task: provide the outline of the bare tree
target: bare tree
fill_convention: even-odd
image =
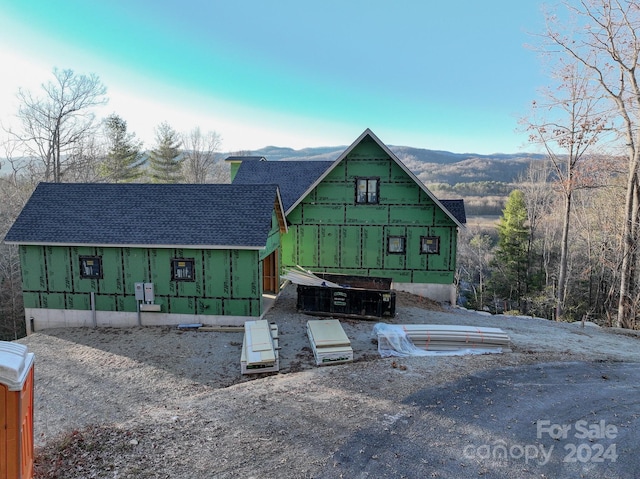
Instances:
[[[87,135],[78,141],[71,150],[67,158],[67,167],[64,172],[64,180],[70,182],[98,182],[102,180],[99,169],[105,156],[105,151],[104,144],[99,136],[93,135]]]
[[[45,181],[61,182],[66,168],[75,158],[72,153],[75,146],[94,131],[95,126],[93,108],[106,103],[106,88],[96,75],[77,75],[71,70],[63,70],[53,69],[54,79],[42,85],[43,96],[38,96],[29,91],[20,89],[17,96],[20,103],[18,115],[22,125],[21,130],[13,133],[24,145],[27,154],[41,159],[44,168],[43,177]]]
[[[2,148],[2,153],[0,157],[0,170],[4,175],[3,180],[8,181],[12,184],[17,184],[18,178],[22,171],[26,169],[28,161],[17,152],[19,143],[13,135],[9,134],[1,144]]]
[[[609,99],[614,107],[620,130],[620,135],[625,145],[628,169],[624,210],[625,216],[623,229],[622,262],[620,269],[619,297],[616,325],[620,327],[632,328],[634,324],[635,282],[637,264],[636,247],[639,237],[639,227],[640,213],[638,207],[640,191],[638,179],[640,160],[640,84],[637,67],[640,55],[640,4],[634,0],[581,0],[577,2],[564,2],[565,9],[573,15],[573,23],[562,20],[551,14],[547,14],[547,28],[544,35],[550,44],[550,49],[556,50],[579,63],[587,70],[601,93]],[[570,29],[569,25],[575,25],[575,29]]]
[[[491,237],[479,227],[472,227],[460,232],[461,238],[459,243],[458,262],[458,276],[463,284],[464,288],[473,295],[472,300],[472,306],[478,309],[482,309],[485,305],[486,283],[489,273],[492,256],[491,250],[493,241]]]
[[[0,242],[0,340],[14,340],[25,335],[24,312],[22,297],[22,289],[20,266],[20,260],[17,246]],[[0,176],[0,238],[4,238],[9,228],[24,206],[33,189],[33,185],[16,174]]]
[[[204,133],[197,127],[182,135],[182,145],[184,149],[183,173],[186,181],[190,183],[206,183],[210,182],[223,183],[229,182],[229,176],[226,168],[218,154],[221,144],[221,137],[216,131],[211,131]]]
[[[557,84],[557,88],[548,88],[543,91],[542,102],[534,101],[532,114],[524,121],[530,134],[530,141],[543,146],[554,169],[557,181],[563,200],[562,233],[556,292],[556,309],[555,316],[557,320],[562,318],[566,293],[569,240],[573,194],[576,189],[592,185],[592,176],[588,174],[586,164],[588,160],[587,153],[596,143],[605,129],[605,118],[600,107],[598,94],[593,92],[592,83],[583,65],[572,60],[569,64],[562,61],[552,75]]]
[[[0,340],[15,340],[26,335],[25,328],[23,303],[22,298],[22,287],[20,271],[20,262],[17,246],[0,243]]]
[[[550,214],[554,209],[553,191],[550,185],[550,166],[548,161],[532,161],[526,171],[519,178],[518,188],[524,193],[528,223],[530,230],[528,249],[529,260],[533,265],[534,257],[534,252],[539,251],[538,268],[545,274],[545,285],[550,285],[550,265],[556,243],[555,222],[550,221]]]

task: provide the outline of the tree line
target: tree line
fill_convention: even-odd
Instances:
[[[115,113],[99,119],[95,113],[108,102],[107,89],[96,74],[79,74],[69,69],[63,70],[54,69],[50,80],[44,83],[38,91],[18,90],[17,97],[19,106],[16,115],[17,123],[3,128],[3,137],[0,142],[0,238],[4,237],[38,182],[80,182],[229,183],[229,170],[220,156],[221,136],[215,131],[204,132],[198,127],[180,134],[166,120],[156,127],[155,144],[146,149],[135,133],[129,130],[125,119]],[[16,246],[0,243],[0,339],[12,340],[25,334],[19,260]]]
[[[526,182],[510,195],[497,228],[497,239],[483,233],[471,233],[460,276],[469,286],[470,298],[481,307],[531,313],[558,319],[596,318],[605,324],[626,328],[636,328],[640,302],[640,284],[638,246],[640,234],[640,80],[637,67],[640,54],[640,4],[633,0],[576,0],[563,2],[545,13],[545,28],[538,36],[535,46],[544,57],[550,83],[532,103],[530,112],[522,118],[523,129],[529,132],[531,142],[539,145],[548,157],[554,179],[553,184],[539,179]]]
[[[501,215],[495,224],[474,223],[473,219],[460,234],[457,269],[457,278],[461,302],[469,308],[493,312],[534,316],[555,320],[572,321],[589,320],[604,326],[616,326],[616,310],[621,258],[622,211],[615,206],[624,201],[624,187],[619,173],[609,169],[607,181],[597,188],[586,189],[575,192],[570,220],[572,227],[565,255],[562,254],[564,223],[564,198],[559,178],[549,179],[538,170],[547,170],[546,164],[535,162],[509,195]],[[563,277],[560,273],[563,261],[567,262]],[[559,285],[564,276],[565,283],[559,295]]]

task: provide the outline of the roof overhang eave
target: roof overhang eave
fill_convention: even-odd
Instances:
[[[199,244],[184,245],[178,244],[136,244],[116,243],[112,244],[104,243],[75,243],[71,242],[67,243],[51,242],[15,241],[5,241],[6,244],[14,245],[35,246],[81,247],[123,248],[139,248],[146,249],[150,248],[167,249],[197,249],[220,250],[265,250],[267,245],[221,245]]]

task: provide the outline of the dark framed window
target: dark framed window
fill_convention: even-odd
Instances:
[[[388,247],[387,251],[391,254],[404,254],[406,249],[406,240],[404,236],[388,236]]]
[[[379,195],[380,179],[378,178],[366,177],[356,178],[356,204],[379,204]]]
[[[421,236],[421,240],[420,253],[423,254],[439,254],[440,237],[435,236]]]
[[[103,275],[102,270],[102,258],[99,256],[79,256],[80,268],[80,275],[81,279],[102,279]]]
[[[171,260],[171,279],[174,281],[195,281],[195,260],[192,258],[175,258]]]

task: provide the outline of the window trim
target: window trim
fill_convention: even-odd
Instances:
[[[420,239],[420,254],[436,254],[436,255],[440,254],[440,237],[438,236],[421,236]],[[436,242],[436,250],[434,251],[425,251],[424,247],[426,243],[424,242],[427,240],[435,240]]]
[[[379,204],[380,200],[380,177],[355,177],[355,204],[360,205],[368,205]],[[359,201],[359,183],[362,181],[366,181],[367,188],[366,191],[366,197],[365,201]],[[375,196],[375,201],[369,201],[369,181],[375,180],[376,184],[375,189],[376,187]]]
[[[184,282],[195,282],[195,258],[171,258],[171,281]],[[191,275],[187,277],[178,277],[177,272],[179,267],[178,266],[179,261],[180,262],[190,263],[190,269]]]
[[[387,253],[390,254],[406,254],[406,236],[396,235],[390,235],[387,239]],[[398,239],[402,240],[401,249],[401,251],[392,251],[391,248],[391,241],[394,239]]]
[[[103,272],[102,257],[97,255],[80,255],[79,258],[80,275],[80,279],[103,279]],[[98,272],[93,274],[89,274],[85,273],[85,261],[93,261],[97,262]]]

